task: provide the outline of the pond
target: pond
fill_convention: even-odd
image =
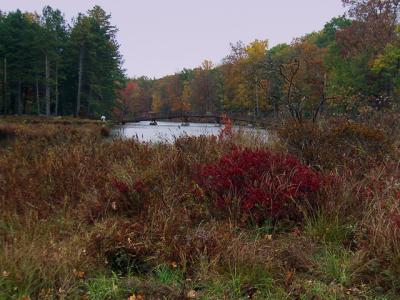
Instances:
[[[193,136],[208,135],[218,135],[221,129],[220,125],[213,123],[189,123],[188,126],[184,126],[180,123],[172,122],[166,122],[158,121],[156,125],[150,125],[150,122],[144,121],[145,122],[132,123],[116,126],[113,130],[113,135],[128,138],[136,138],[140,141],[149,142],[173,142],[175,138],[185,135]],[[259,131],[266,135],[266,130],[258,130],[251,128],[243,128],[247,131],[257,132]],[[234,126],[236,130],[241,130],[241,128]]]

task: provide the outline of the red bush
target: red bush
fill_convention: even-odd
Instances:
[[[145,184],[142,179],[137,179],[133,184],[133,188],[131,188],[125,183],[119,180],[114,178],[111,182],[113,187],[120,193],[126,195],[132,192],[140,193],[144,192],[145,188]]]
[[[134,190],[138,193],[140,193],[144,191],[145,186],[144,182],[140,179],[139,179],[135,181],[133,186]]]
[[[112,181],[112,185],[122,194],[127,194],[129,192],[129,188],[125,183],[120,181],[116,179],[113,179]]]
[[[114,201],[114,205],[113,209],[123,213],[127,216],[135,215],[142,212],[147,202],[149,190],[145,182],[141,179],[136,179],[132,184],[128,184],[117,179],[113,179],[112,183],[113,187],[119,192],[115,196]]]
[[[241,216],[252,217],[259,222],[267,218],[274,220],[298,216],[298,211],[296,203],[309,197],[318,190],[321,184],[321,176],[310,168],[301,164],[297,159],[292,156],[274,153],[264,150],[244,150],[236,149],[230,154],[223,156],[218,162],[202,166],[198,179],[198,183],[212,200],[215,207],[221,212],[231,211],[237,202]]]

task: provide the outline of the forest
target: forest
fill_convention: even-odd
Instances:
[[[400,84],[400,31],[398,23],[398,1],[370,1],[358,6],[356,1],[345,0],[348,14],[333,18],[320,30],[295,39],[289,44],[280,44],[269,48],[268,40],[256,40],[246,45],[241,41],[231,44],[231,52],[217,65],[207,59],[196,69],[185,69],[178,73],[158,79],[143,77],[128,80],[125,76],[118,44],[116,40],[117,28],[110,23],[110,16],[97,5],[85,14],[79,14],[69,25],[61,12],[48,6],[44,8],[41,14],[17,11],[0,14],[1,100],[1,110],[2,114],[77,115],[92,117],[106,115],[121,118],[152,112],[175,113],[195,112],[202,114],[209,113],[236,112],[258,118],[286,113],[285,107],[293,117],[315,119],[322,111],[332,114],[349,114],[356,115],[361,111],[384,108],[398,103]]]
[[[181,72],[158,79],[142,77],[128,81],[125,88],[120,91],[114,113],[121,118],[151,112],[175,113],[194,112],[204,114],[208,112],[237,112],[258,118],[288,113],[297,119],[314,119],[323,111],[328,114],[355,116],[369,110],[380,110],[399,103],[400,83],[400,35],[398,1],[357,1],[344,0],[344,4],[349,12],[344,16],[338,16],[326,23],[323,29],[295,39],[289,44],[280,44],[269,48],[268,40],[256,40],[248,44],[239,41],[231,45],[231,52],[218,65],[206,59],[197,69],[185,69]]]
[[[0,108],[1,114],[30,114],[51,116],[64,115],[87,116],[110,115],[115,103],[116,94],[119,84],[124,83],[124,72],[122,68],[122,59],[116,39],[117,28],[110,24],[110,16],[101,7],[96,6],[85,14],[79,14],[69,25],[61,11],[45,6],[40,16],[36,13],[22,12],[18,10],[6,13],[0,12],[1,99]]]

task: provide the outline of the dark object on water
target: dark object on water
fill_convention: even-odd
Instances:
[[[155,121],[153,121],[148,124],[152,126],[156,126],[159,124]]]

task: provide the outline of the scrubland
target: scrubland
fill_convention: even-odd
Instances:
[[[110,129],[101,123],[71,119],[9,118],[0,120],[0,299],[316,299],[400,299],[400,209],[399,128],[397,115],[388,113],[371,116],[368,120],[324,119],[315,124],[307,123],[278,122],[271,128],[268,140],[248,133],[236,133],[227,125],[217,137],[179,137],[172,143],[144,143],[134,140],[110,137]]]

